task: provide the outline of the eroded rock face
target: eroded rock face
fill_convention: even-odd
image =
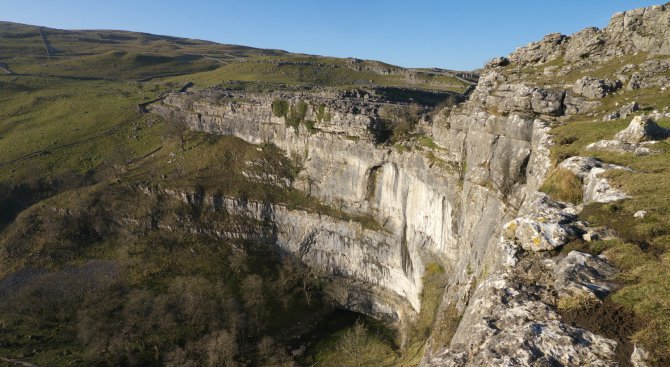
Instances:
[[[541,366],[554,365],[577,366],[617,366],[612,360],[616,346],[616,342],[590,332],[564,324],[553,306],[551,285],[538,282],[528,282],[510,272],[501,272],[488,277],[476,289],[448,349],[439,352],[425,359],[420,366]]]
[[[388,232],[369,229],[356,222],[344,221],[325,215],[288,208],[280,204],[263,203],[234,198],[207,196],[195,193],[148,187],[140,187],[144,193],[154,195],[160,193],[192,205],[197,205],[205,209],[221,211],[251,219],[256,222],[270,224],[269,230],[255,230],[246,232],[209,230],[204,234],[202,228],[195,229],[199,233],[221,238],[243,239],[258,242],[275,244],[283,251],[298,255],[308,265],[334,277],[348,280],[348,288],[334,295],[337,302],[344,307],[391,322],[399,322],[412,316],[420,306],[418,290],[413,278],[408,276],[401,239]]]
[[[332,205],[347,211],[371,216],[388,231],[386,243],[398,263],[376,279],[360,276],[353,263],[337,271],[372,284],[407,299],[417,312],[425,263],[437,261],[454,269],[454,277],[465,277],[467,264],[490,256],[493,262],[498,251],[496,246],[501,228],[498,223],[512,219],[514,208],[508,203],[519,203],[524,200],[527,185],[538,187],[549,164],[547,153],[549,139],[545,122],[516,115],[497,117],[474,112],[478,101],[453,111],[448,121],[439,121],[427,127],[435,143],[446,148],[428,153],[417,150],[401,152],[374,144],[374,128],[380,103],[371,97],[348,99],[326,93],[309,93],[274,95],[245,95],[246,104],[237,99],[230,101],[213,91],[202,94],[182,93],[169,96],[161,104],[152,107],[153,111],[166,117],[183,121],[192,129],[214,133],[234,135],[253,143],[272,143],[285,150],[288,155],[300,157],[303,169],[294,186]],[[317,106],[323,105],[329,118],[316,123],[317,131],[309,131],[301,125],[296,129],[286,126],[283,118],[274,116],[271,105],[278,97],[294,104],[304,100],[308,105],[307,119],[317,118]],[[360,242],[340,241],[338,246],[322,247],[326,244],[316,240],[313,248],[322,254],[319,261],[325,262],[340,253],[368,257],[370,262],[386,263],[378,252],[360,247]],[[554,110],[560,110],[560,94],[557,95]],[[388,301],[389,297],[381,296],[374,302]],[[534,108],[531,102],[519,108]],[[396,279],[392,274],[397,272],[404,279]],[[308,227],[316,224],[302,223]]]

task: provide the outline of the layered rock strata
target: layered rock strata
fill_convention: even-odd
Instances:
[[[607,29],[590,28],[570,36],[554,34],[489,63],[467,101],[418,124],[419,132],[431,140],[428,148],[415,144],[411,150],[375,143],[384,123],[381,110],[384,105],[401,105],[410,101],[384,100],[369,92],[282,92],[236,96],[230,90],[172,94],[150,109],[168,119],[178,119],[194,130],[236,136],[251,143],[274,143],[301,164],[302,172],[292,186],[342,210],[372,217],[383,227],[379,234],[363,233],[355,241],[348,229],[327,221],[274,218],[278,226],[287,226],[298,240],[276,242],[313,266],[348,275],[362,284],[370,284],[371,292],[359,295],[378,305],[376,311],[393,310],[395,301],[383,294],[393,293],[411,305],[410,311],[400,317],[411,319],[421,306],[422,277],[427,264],[435,261],[445,267],[448,280],[435,329],[426,349],[423,366],[460,365],[613,365],[616,342],[563,323],[555,310],[560,297],[589,289],[595,299],[612,290],[607,282],[612,274],[600,259],[586,259],[584,254],[568,254],[569,261],[533,256],[523,259],[522,252],[558,248],[572,237],[588,233],[587,224],[575,222],[579,207],[553,201],[537,192],[549,169],[550,125],[573,115],[587,113],[602,104],[592,100],[617,91],[620,87],[635,88],[645,81],[654,86],[659,76],[623,77],[617,80],[583,79],[578,83],[537,84],[526,80],[522,68],[560,61],[566,64],[551,70],[549,75],[567,75],[572,70],[639,53],[657,56],[670,54],[670,13],[664,5],[614,15]],[[583,180],[586,200],[603,202],[622,199],[626,195],[611,188],[601,174],[607,169],[620,169],[585,160],[563,163]],[[305,107],[303,120],[311,123],[287,124],[287,117],[272,110],[275,101],[284,101],[292,108]],[[441,339],[440,318],[449,313],[463,316],[451,338]],[[598,279],[565,288],[570,276],[593,267]],[[308,253],[300,250],[311,233],[317,233]],[[373,277],[364,267],[380,264]],[[330,226],[339,227],[337,231],[324,229]]]

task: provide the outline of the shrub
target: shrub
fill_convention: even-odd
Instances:
[[[326,111],[326,107],[324,104],[320,104],[316,110],[316,117],[318,122],[330,122],[331,118],[331,117],[330,113]]]
[[[414,104],[412,105],[385,105],[380,108],[379,113],[381,120],[376,132],[378,142],[389,142],[394,143],[407,140],[419,120],[421,110],[420,106]]]
[[[289,110],[288,114],[285,118],[285,123],[289,126],[294,127],[292,128],[297,129],[299,124],[304,121],[307,113],[307,105],[304,101],[300,101],[296,104],[291,106]]]
[[[275,99],[277,100],[273,101],[271,106],[272,108],[273,115],[277,117],[287,117],[289,110],[289,105],[287,101],[280,99]]]

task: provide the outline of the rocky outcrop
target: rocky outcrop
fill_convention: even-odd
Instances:
[[[648,60],[637,65],[629,64],[621,68],[620,72],[622,75],[631,74],[626,89],[628,91],[639,89],[655,87],[660,87],[663,92],[670,83],[670,75],[667,75],[670,68],[670,60]]]
[[[531,200],[527,200],[519,212],[520,216],[504,225],[504,234],[505,238],[512,241],[523,249],[529,251],[538,251],[551,250],[561,246],[578,236],[579,231],[576,225],[576,212],[574,208],[552,199],[542,193],[535,193],[535,197]]]
[[[419,309],[424,269],[429,262],[438,262],[446,269],[449,282],[441,304],[450,305],[474,325],[480,325],[485,315],[501,315],[499,341],[488,326],[461,336],[457,333],[451,345],[473,350],[479,345],[497,345],[506,335],[518,343],[538,335],[563,335],[566,345],[556,358],[572,354],[580,361],[607,361],[611,353],[612,342],[596,336],[588,336],[595,347],[567,342],[588,332],[565,325],[551,308],[551,300],[532,302],[527,301],[541,298],[546,288],[526,287],[517,281],[516,265],[519,250],[546,250],[555,248],[582,234],[584,226],[576,221],[574,208],[536,193],[552,163],[549,159],[549,120],[570,114],[565,90],[531,87],[498,71],[497,66],[484,73],[468,101],[452,109],[448,116],[438,113],[432,122],[419,124],[422,133],[430,137],[436,147],[399,150],[375,142],[382,120],[380,109],[390,103],[402,107],[403,101],[387,101],[370,92],[286,92],[237,96],[229,91],[186,92],[171,95],[150,109],[170,119],[178,119],[194,130],[237,136],[249,142],[275,144],[297,160],[303,169],[293,186],[345,211],[372,217],[384,227],[383,243],[357,239],[343,228],[327,236],[312,227],[329,227],[316,221],[293,218],[288,214],[271,217],[274,224],[296,233],[296,243],[303,243],[308,234],[315,233],[308,252],[301,251],[302,246],[276,240],[279,246],[298,255],[309,265],[330,269],[330,274],[345,274],[361,287],[352,287],[347,297],[375,307],[355,307],[342,302],[345,307],[377,316],[410,305],[398,318],[411,319]],[[292,109],[301,104],[306,107],[303,119],[316,122],[310,130],[305,124],[287,125],[286,117],[278,116],[271,107],[276,100],[285,101]],[[513,344],[506,346],[519,352],[515,357],[520,361],[538,358],[535,350],[550,350],[554,342],[547,338],[532,347]],[[442,355],[476,365],[480,359],[431,348],[425,355],[426,364]],[[482,284],[492,284],[474,293],[465,285],[478,283],[477,279],[488,279],[490,273],[513,280],[499,288],[491,277]],[[516,303],[500,303],[499,292],[519,292]],[[363,268],[371,266],[381,269],[373,275]],[[531,327],[537,324],[548,325],[541,330]]]
[[[588,65],[609,60],[626,55],[632,55],[636,53],[648,53],[652,55],[670,55],[670,12],[667,5],[659,5],[646,8],[642,8],[615,14],[605,29],[588,28],[569,36],[554,34],[547,35],[543,40],[532,43],[513,52],[509,57],[510,61],[520,65],[528,65],[542,63],[558,59],[562,56],[564,61],[572,66]]]
[[[388,231],[390,238],[386,241],[397,255],[398,267],[392,271],[404,276],[402,282],[387,275],[374,283],[405,298],[418,310],[423,270],[427,262],[440,262],[449,269],[454,280],[470,278],[467,269],[487,261],[494,268],[502,249],[497,245],[502,228],[499,223],[511,220],[527,194],[538,187],[549,166],[547,125],[544,121],[516,113],[505,116],[489,115],[476,98],[452,111],[449,118],[438,117],[432,124],[423,126],[424,133],[430,135],[439,149],[402,151],[374,143],[380,108],[386,104],[371,93],[360,92],[356,97],[328,92],[306,92],[271,94],[245,94],[243,98],[231,98],[228,91],[211,91],[203,93],[180,93],[169,96],[160,104],[150,107],[153,111],[171,119],[179,119],[195,130],[234,135],[253,143],[273,143],[301,162],[303,170],[293,186],[345,211],[372,216]],[[519,102],[509,111],[516,111],[560,114],[562,93],[539,90],[527,92],[523,86],[518,86]],[[312,131],[301,124],[295,128],[287,126],[284,118],[273,114],[272,102],[281,99],[294,106],[303,101],[308,106],[304,119],[317,121]],[[486,83],[477,88],[476,95],[486,99],[484,89],[492,86]],[[401,291],[396,284],[406,284],[409,288]],[[360,248],[360,253],[368,253],[375,259],[374,253]],[[319,113],[327,114],[329,118],[319,119]],[[512,94],[516,89],[502,86]],[[340,252],[354,251],[346,246]],[[353,279],[359,277],[350,269]],[[317,241],[315,249],[322,245]]]
[[[591,150],[599,150],[610,151],[620,153],[632,153],[638,155],[652,154],[654,150],[648,146],[659,140],[666,139],[670,134],[670,130],[658,126],[654,120],[646,116],[635,116],[627,128],[617,133],[612,140],[603,140],[587,145],[586,149]]]
[[[612,360],[616,346],[616,342],[587,331],[564,324],[555,309],[554,290],[559,289],[563,292],[570,290],[591,292],[591,285],[596,292],[598,284],[603,291],[608,289],[602,278],[606,271],[597,260],[581,260],[589,255],[573,252],[557,264],[555,260],[526,259],[515,266],[522,271],[509,270],[493,274],[481,283],[475,291],[449,347],[424,359],[421,366],[531,366],[554,365],[577,366],[617,366]],[[593,274],[588,280],[581,277],[584,273]],[[553,270],[557,275],[556,281],[549,275]]]

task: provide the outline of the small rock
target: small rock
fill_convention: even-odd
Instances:
[[[637,101],[634,101],[630,103],[625,105],[618,111],[623,119],[626,117],[630,114],[641,109]]]
[[[486,64],[485,68],[488,69],[499,67],[503,67],[504,66],[509,65],[509,59],[505,58],[507,57],[497,57],[492,59],[488,62]]]
[[[589,242],[599,240],[606,240],[616,238],[616,233],[607,227],[602,226],[600,227],[586,227],[582,236],[582,240]]]
[[[647,212],[648,211],[641,210],[634,213],[633,217],[636,218],[644,218],[646,216]]]
[[[634,350],[632,354],[631,355],[631,362],[634,367],[647,367],[649,366],[647,362],[648,358],[649,357],[647,352],[641,347],[636,346],[638,345],[634,345]]]
[[[620,118],[620,114],[619,112],[615,112],[610,114],[609,114],[603,117],[603,121],[610,121],[615,120]]]
[[[604,117],[602,121],[608,121],[615,120],[621,118],[625,118],[632,113],[640,109],[639,103],[635,101],[625,105],[618,110]]]

